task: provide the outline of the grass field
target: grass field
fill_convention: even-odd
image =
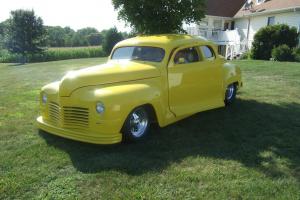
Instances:
[[[300,199],[300,64],[257,61],[236,61],[243,71],[244,81],[244,88],[239,92],[238,99],[233,106],[201,113],[175,124],[162,129],[154,129],[148,139],[142,143],[104,146],[85,144],[68,140],[38,132],[35,125],[35,119],[38,115],[38,99],[39,89],[45,84],[59,79],[67,71],[101,63],[106,59],[83,59],[23,65],[0,64],[0,199],[139,199]]]

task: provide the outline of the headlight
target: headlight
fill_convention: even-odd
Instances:
[[[47,94],[43,93],[42,96],[42,100],[43,104],[46,104],[48,99]]]
[[[104,104],[100,102],[96,104],[96,109],[97,113],[102,114],[105,110]]]

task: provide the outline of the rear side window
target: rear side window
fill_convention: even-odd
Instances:
[[[202,46],[200,47],[203,54],[205,58],[209,60],[213,60],[215,59],[215,55],[214,52],[210,47],[206,46]]]
[[[185,64],[197,62],[199,61],[199,56],[197,51],[196,48],[192,47],[193,48],[188,48],[178,51],[175,56],[174,61],[175,64]],[[183,63],[180,61],[184,61]]]

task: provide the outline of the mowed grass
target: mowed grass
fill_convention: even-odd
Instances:
[[[35,119],[38,115],[38,100],[39,90],[44,84],[60,79],[67,71],[103,63],[106,59],[85,59],[23,65],[0,64],[0,199],[142,199],[300,199],[300,65],[295,63],[287,63],[256,61],[236,61],[243,71],[244,86],[238,95],[238,99],[233,106],[197,114],[189,118],[162,129],[154,128],[147,140],[134,144],[124,144],[109,146],[93,145],[67,140],[44,133],[39,133],[35,124]]]

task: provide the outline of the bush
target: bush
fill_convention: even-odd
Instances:
[[[19,54],[12,54],[7,51],[0,51],[0,63],[21,63],[25,61],[26,62],[41,62],[54,61],[71,59],[84,58],[104,57],[105,55],[101,47],[80,47],[78,48],[51,48],[41,53],[37,54],[29,54],[25,57]]]
[[[300,62],[300,46],[299,48],[295,48],[293,51],[294,60],[297,62]]]
[[[293,51],[290,47],[285,44],[283,45],[281,45],[277,47],[272,50],[272,58],[274,58],[274,60],[279,61],[294,61]]]
[[[124,39],[122,33],[118,32],[119,31],[115,28],[111,28],[113,29],[109,29],[105,35],[104,41],[103,44],[103,49],[107,56],[108,55],[111,53],[111,52],[113,48],[116,44]]]
[[[251,58],[251,51],[246,51],[248,52],[244,52],[240,57],[241,60],[247,60]]]
[[[254,38],[254,40],[252,48],[252,58],[255,59],[269,60],[271,57],[272,53],[272,49],[273,49],[281,45],[286,44],[289,48],[293,48],[297,46],[299,34],[297,33],[297,29],[293,27],[291,29],[288,25],[284,25],[282,24],[280,25],[268,26],[261,29],[257,32]]]

